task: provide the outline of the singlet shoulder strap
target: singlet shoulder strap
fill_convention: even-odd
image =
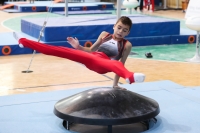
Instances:
[[[112,39],[112,34],[108,33],[103,39],[102,37],[102,43],[103,43]]]
[[[125,39],[121,40],[118,44],[118,50],[119,52],[123,52],[125,46],[127,42],[127,41],[128,40]]]

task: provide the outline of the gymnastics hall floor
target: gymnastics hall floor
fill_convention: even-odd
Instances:
[[[109,73],[104,75],[100,75],[90,71],[81,65],[64,59],[44,55],[40,54],[36,54],[30,69],[34,73],[25,74],[20,72],[27,69],[30,60],[32,56],[31,54],[23,55],[1,56],[0,61],[0,113],[1,122],[0,125],[0,132],[12,133],[15,132],[56,132],[68,132],[61,125],[62,121],[53,114],[53,107],[56,102],[62,98],[69,96],[90,88],[101,86],[111,86],[112,84],[114,73]],[[199,132],[199,114],[199,95],[200,77],[199,64],[179,61],[168,59],[156,59],[156,55],[153,59],[149,59],[136,57],[129,57],[125,65],[131,71],[144,72],[147,77],[145,83],[128,85],[121,78],[120,81],[121,85],[127,88],[128,90],[136,92],[154,99],[159,103],[161,111],[157,117],[158,121],[148,132],[169,133],[181,133],[185,132],[194,133]],[[98,127],[84,126],[74,126],[70,132],[102,132],[100,133],[106,132],[106,127]],[[116,127],[113,131],[126,133],[127,132],[139,132],[142,130],[132,125],[128,125],[125,127]],[[181,13],[177,11],[165,11],[165,13],[161,12],[154,13],[159,15],[163,15],[167,12],[171,16],[178,15],[175,17],[180,17]],[[1,26],[0,31],[3,32],[11,32],[11,30]],[[10,18],[19,14],[10,15],[0,12],[1,15]],[[136,52],[143,57],[144,53],[137,50]],[[170,49],[167,54],[165,55],[170,55]],[[5,20],[0,17],[1,22]],[[17,31],[18,27],[13,27]],[[151,51],[153,55],[157,53]],[[191,46],[194,44],[189,44],[187,45]],[[184,54],[180,52],[180,56]],[[22,112],[23,109],[26,112]]]

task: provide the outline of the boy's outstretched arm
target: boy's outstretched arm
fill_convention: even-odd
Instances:
[[[102,38],[106,36],[108,33],[104,31],[99,35],[99,36],[95,43],[90,47],[85,47],[81,46],[77,38],[75,37],[76,38],[71,37],[67,37],[67,41],[73,48],[87,52],[92,52],[96,51],[101,44],[102,42]]]
[[[126,61],[128,56],[130,53],[132,46],[132,45],[128,40],[127,42],[124,49],[122,56],[120,60],[124,65]],[[113,83],[113,88],[118,89],[124,89],[125,91],[125,88],[118,86],[118,82],[120,77],[117,75],[115,75]]]

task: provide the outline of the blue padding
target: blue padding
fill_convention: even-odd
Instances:
[[[180,34],[179,30],[180,32],[180,22],[178,21],[175,22],[163,21],[158,22],[154,21],[152,23],[151,19],[153,19],[150,17],[146,17],[148,18],[141,18],[139,19],[144,19],[146,20],[142,21],[143,22],[138,21],[138,17],[137,19],[133,20],[133,24],[134,23],[132,28],[131,33],[133,37],[152,36],[156,36],[169,35],[178,35]]]
[[[0,46],[10,45],[14,45],[18,44],[17,40],[13,37],[13,33],[11,32],[3,32],[5,33],[0,33],[0,38],[1,42],[0,40]]]
[[[139,37],[125,38],[128,40],[132,43],[133,46],[145,46],[154,45],[167,44],[171,44],[171,36],[153,36],[151,37]],[[65,41],[56,41],[52,42],[43,42],[49,44],[56,46],[61,46],[68,47],[72,48],[70,47],[72,46]],[[95,39],[91,39],[89,40],[79,40],[79,42],[83,47],[84,45],[87,41],[89,41],[93,43],[97,40]]]
[[[107,10],[114,10],[114,4],[112,3],[100,2],[96,2],[94,3],[69,3],[68,6],[68,11],[81,11],[85,10],[85,8],[88,10],[104,10],[102,9]],[[52,9],[51,10],[52,12],[59,11],[64,11],[65,4],[60,3],[58,4],[50,5],[47,7]]]
[[[114,25],[116,21],[116,16],[115,18],[111,17],[92,17],[89,18],[85,17],[69,17],[65,18],[50,18],[46,27],[44,31],[44,35],[41,39],[46,42],[57,41],[62,41],[66,40],[66,37],[70,36],[74,37],[78,37],[80,40],[97,39],[99,35],[102,31],[106,31],[112,33],[113,33],[113,25]],[[137,16],[137,17],[133,16],[133,17],[130,16],[133,22],[133,25],[130,34],[126,37],[136,37],[153,36],[174,35],[179,35],[180,33],[180,22],[175,20],[161,18],[155,17],[141,17]],[[44,19],[39,19],[41,18],[35,19],[28,18],[26,19],[22,19],[21,24],[22,32],[34,37],[38,37],[39,34],[44,21]]]
[[[145,46],[154,45],[167,44],[171,44],[171,36],[152,36],[148,37],[135,37],[127,38],[132,44],[134,46]]]
[[[29,54],[33,53],[33,50],[28,48],[21,48],[17,45],[12,45],[8,46],[11,48],[11,53],[8,55],[12,55],[25,54]],[[1,49],[0,56],[4,55],[2,52],[2,48],[5,46],[0,46],[0,51]]]
[[[43,42],[43,43],[52,45],[56,46],[60,46],[72,48],[72,46],[68,43],[66,42],[68,41],[56,41],[54,42]],[[80,45],[84,46],[84,44],[88,41],[92,42],[93,43],[97,40],[79,40]]]
[[[111,5],[105,4],[99,4],[98,7],[98,9],[103,10],[103,9],[106,10],[113,10],[114,9],[114,5],[109,4]]]
[[[14,4],[14,9],[19,11],[20,12],[42,12],[47,11],[47,7],[48,8],[52,10],[48,10],[53,12],[56,11],[64,11],[65,5],[65,3],[57,3],[52,4],[52,1],[34,1],[34,3],[29,3],[29,2],[21,4],[18,4],[18,2],[6,2],[6,4]],[[71,11],[84,11],[86,6],[87,10],[99,10],[103,9],[108,10],[114,10],[114,5],[113,3],[105,2],[92,2],[74,3],[70,3],[69,1],[68,6],[68,10]],[[36,6],[36,10],[32,10],[33,5],[35,8]],[[105,5],[104,8],[102,8],[102,5]]]
[[[0,33],[0,41],[1,39],[0,46],[0,56],[5,55],[2,52],[2,48],[5,46],[9,46],[11,48],[11,52],[10,55],[26,54],[30,54],[33,53],[33,50],[28,48],[20,48],[18,45],[18,44],[17,40],[13,37],[13,33],[11,32],[8,32],[4,33]],[[26,35],[27,34],[19,33],[23,36],[32,40],[36,41],[38,39],[35,39],[31,37]]]
[[[18,10],[21,12],[46,12],[47,11],[46,6],[37,6],[34,10],[33,8],[35,7],[26,7],[22,6],[24,7],[20,6],[19,5]]]
[[[68,11],[83,11],[84,10],[83,6],[76,6],[72,7],[68,7]],[[64,11],[64,7],[62,6],[55,6],[51,7],[48,8],[51,8],[51,12],[60,11]],[[94,5],[95,6],[86,6],[87,8],[87,10],[98,10],[98,6]]]
[[[154,37],[137,37],[125,38],[128,40],[132,43],[133,46],[145,46],[154,45],[167,44],[171,44],[171,37],[169,36],[160,36],[162,37],[156,36],[152,36]],[[56,41],[52,42],[45,42],[45,43],[57,46],[63,46],[68,47],[72,48],[70,47],[72,46],[65,41]],[[89,40],[79,40],[79,42],[83,47],[84,45],[87,41],[89,41],[93,43],[97,40],[95,39],[91,39]]]
[[[74,15],[87,14],[112,14],[112,12],[101,10],[91,10],[87,11],[68,11],[68,15]],[[56,11],[58,12],[53,12],[53,13],[61,15],[65,15],[65,12],[63,11]]]
[[[190,42],[188,40],[190,35],[172,35],[171,38],[171,43],[174,44],[185,44]],[[196,41],[196,35],[194,35],[195,38],[193,43],[197,42]]]

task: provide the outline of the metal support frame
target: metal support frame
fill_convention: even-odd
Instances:
[[[122,1],[121,0],[117,0],[117,18],[118,20],[121,16],[121,9]]]
[[[167,0],[164,0],[164,9],[167,9]]]
[[[200,63],[200,57],[199,50],[200,36],[200,31],[197,31],[196,42],[196,52],[193,58],[186,60],[189,62],[195,62]]]
[[[69,0],[65,0],[65,17],[68,17],[68,4]]]

